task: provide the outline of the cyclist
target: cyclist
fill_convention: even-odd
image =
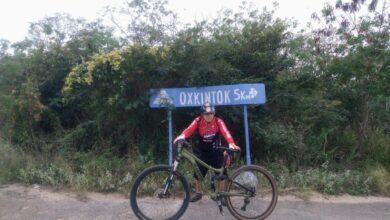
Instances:
[[[201,108],[201,115],[194,119],[190,125],[177,137],[175,138],[174,143],[180,140],[184,140],[190,137],[197,129],[198,133],[199,141],[198,147],[199,151],[199,158],[211,166],[218,168],[222,167],[223,162],[224,158],[224,153],[220,149],[216,149],[220,142],[219,134],[223,134],[222,135],[229,145],[229,148],[236,150],[240,150],[240,148],[235,144],[234,140],[222,119],[218,117],[215,117],[215,110],[214,106],[207,102]],[[202,193],[201,184],[198,177],[195,172],[194,176],[195,178],[195,193],[190,200],[190,202],[196,202],[202,198]],[[203,165],[198,165],[202,175],[205,176],[208,170]],[[221,181],[219,185],[219,189],[223,190],[225,184]]]

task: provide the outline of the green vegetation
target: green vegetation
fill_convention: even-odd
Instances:
[[[377,194],[389,196],[390,190],[390,180],[388,171],[380,165],[352,170],[342,170],[336,171],[329,168],[325,163],[322,167],[304,170],[300,170],[296,172],[290,172],[287,167],[284,167],[273,163],[269,168],[275,176],[282,193],[285,192],[292,192],[298,194],[312,190],[328,194],[334,195],[346,193],[353,195],[360,195]]]
[[[58,188],[69,188],[78,191],[83,191],[90,190],[106,192],[117,191],[127,192],[133,180],[135,174],[153,164],[149,161],[145,161],[140,157],[135,160],[126,159],[115,156],[108,152],[97,155],[94,153],[76,153],[71,160],[67,160],[62,157],[58,156],[51,158],[41,155],[33,155],[24,153],[19,150],[15,150],[3,142],[0,143],[0,164],[2,168],[0,171],[0,183],[13,182],[17,182],[29,184],[36,184],[49,185]]]
[[[20,42],[11,43],[0,39],[0,181],[44,184],[56,187],[68,187],[76,190],[127,191],[133,177],[142,169],[152,164],[167,162],[167,128],[166,111],[148,108],[149,88],[197,86],[260,82],[266,83],[267,103],[263,106],[249,107],[252,153],[253,160],[272,170],[282,191],[311,189],[330,194],[376,194],[389,195],[390,151],[390,122],[389,13],[383,1],[354,1],[347,3],[338,0],[334,6],[326,5],[319,15],[314,14],[311,25],[303,31],[296,31],[293,21],[277,19],[270,10],[259,11],[244,2],[240,11],[223,10],[218,18],[179,28],[173,12],[167,9],[163,1],[129,1],[125,10],[111,10],[107,13],[115,16],[116,11],[125,11],[143,16],[145,23],[135,21],[120,29],[122,36],[113,35],[118,27],[105,27],[101,21],[89,22],[64,15],[49,17],[31,24],[28,37]],[[239,146],[245,146],[240,107],[225,107],[217,109],[228,125]],[[180,132],[198,112],[197,109],[177,109],[174,115],[174,125],[176,133]],[[366,8],[368,13],[359,16]]]

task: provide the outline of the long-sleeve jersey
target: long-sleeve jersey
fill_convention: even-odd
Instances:
[[[234,143],[234,140],[226,126],[223,120],[217,117],[214,117],[212,121],[208,123],[205,120],[202,116],[198,116],[200,117],[195,118],[189,126],[184,130],[182,134],[183,134],[185,138],[189,138],[197,129],[200,137],[200,141],[202,141],[205,145],[210,144],[215,141],[218,136],[219,132],[224,137],[226,141],[230,144]]]

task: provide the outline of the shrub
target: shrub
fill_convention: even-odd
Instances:
[[[371,160],[380,162],[381,163],[389,168],[390,168],[390,136],[386,134],[384,130],[380,129],[375,129],[369,137],[368,141],[367,142],[365,152]]]
[[[363,170],[345,170],[336,172],[329,168],[328,163],[324,163],[321,167],[300,170],[292,173],[288,168],[282,165],[272,164],[267,167],[273,174],[277,182],[278,187],[282,192],[291,190],[295,191],[305,189],[309,189],[318,191],[327,194],[335,195],[345,193],[353,195],[370,194],[375,191],[376,188],[385,187],[384,171],[376,173],[376,178],[374,173],[368,173]],[[380,194],[383,194],[383,189]]]
[[[16,175],[17,171],[21,165],[30,160],[30,158],[29,158],[21,152],[11,147],[6,141],[1,138],[0,139],[0,183],[2,182],[6,182],[14,180]]]
[[[390,196],[390,173],[387,169],[380,165],[376,165],[368,168],[367,172],[372,178],[372,185],[373,191],[382,195]]]
[[[94,146],[98,139],[98,132],[96,123],[93,121],[89,121],[79,125],[64,136],[61,142],[63,143],[63,148],[68,149],[72,149],[75,151],[85,151],[83,152],[90,150]]]
[[[53,163],[47,164],[34,164],[32,167],[30,166],[18,169],[17,180],[24,183],[33,184],[39,184],[53,186],[57,188],[67,185],[69,182],[69,177],[72,173],[69,173],[64,169]]]

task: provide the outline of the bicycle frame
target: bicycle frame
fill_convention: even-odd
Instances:
[[[223,174],[226,168],[223,166],[220,168],[215,168],[209,165],[196,156],[192,153],[186,149],[182,147],[181,147],[179,148],[178,149],[178,153],[177,157],[174,162],[173,167],[173,171],[175,172],[179,163],[180,162],[182,158],[184,158],[190,162],[192,166],[195,170],[196,175],[199,177],[199,181],[203,182],[204,178],[201,174],[201,173],[197,164],[197,162],[208,169],[210,172],[210,170],[215,172],[219,174]],[[251,197],[251,195],[247,193],[231,193],[224,191],[219,191],[218,186],[215,193],[209,193],[210,197],[215,198],[219,196],[241,196],[247,198],[247,197]],[[227,180],[240,186],[248,191],[252,192],[252,190],[248,189],[240,184],[233,181],[227,176],[226,179]]]

